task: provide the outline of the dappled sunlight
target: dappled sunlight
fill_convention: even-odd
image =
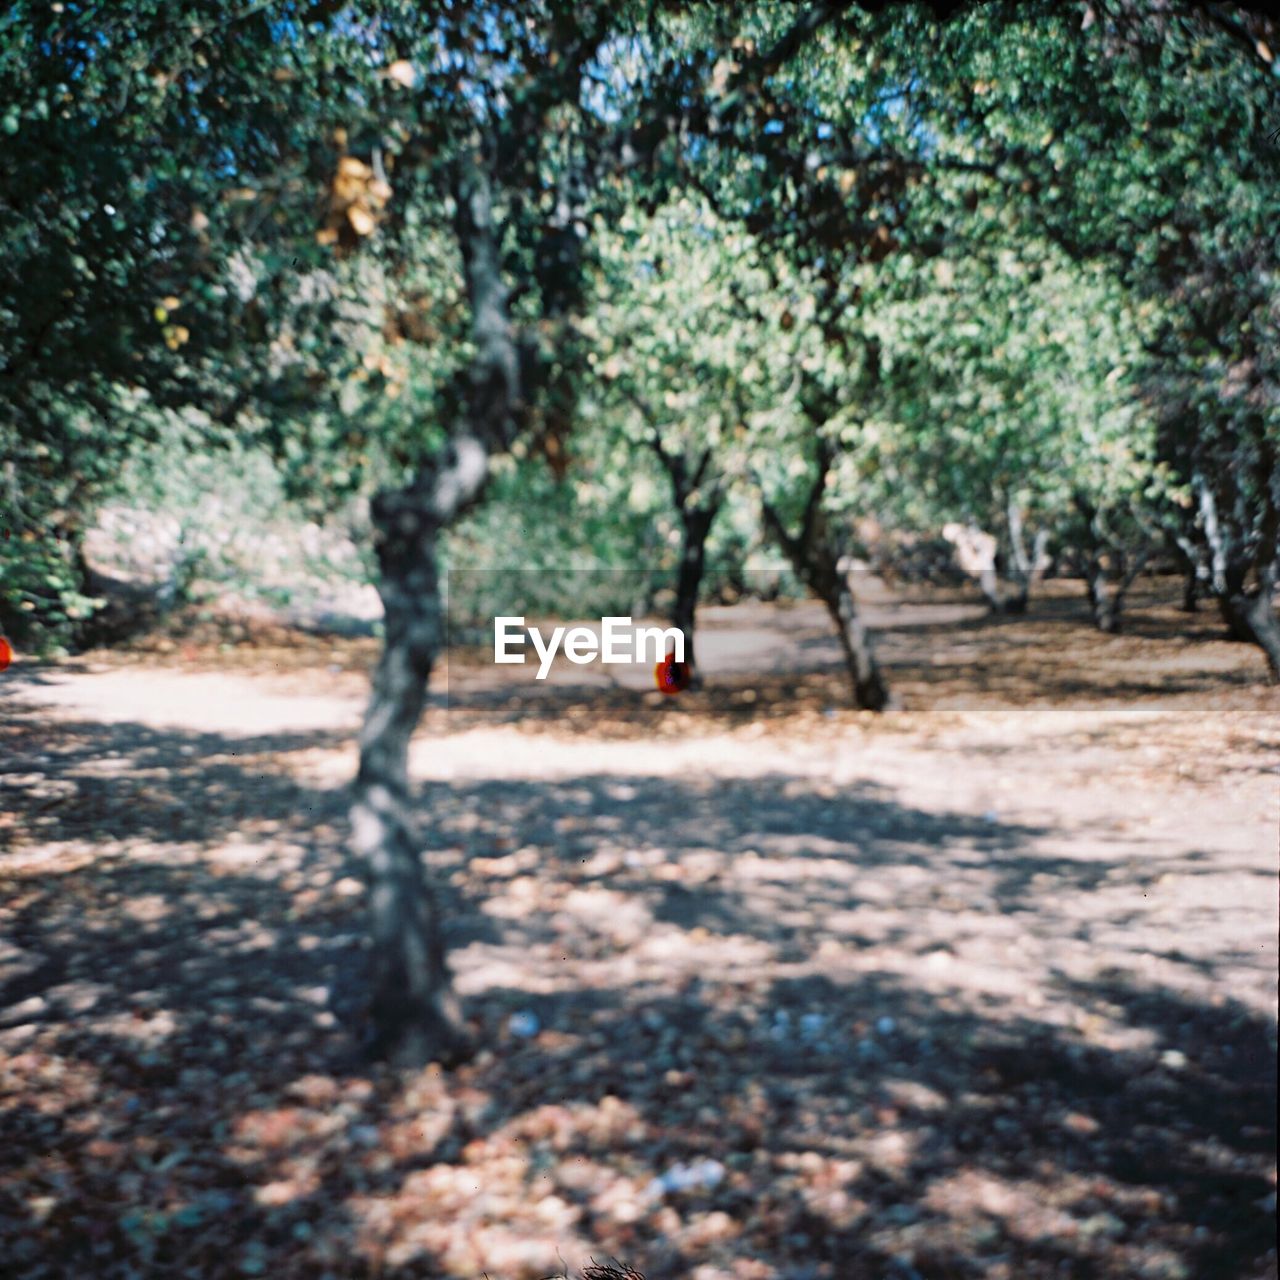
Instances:
[[[1251,1258],[1264,1248],[1274,1192],[1274,922],[1272,914],[1270,727],[1246,712],[1187,726],[1176,707],[902,713],[879,721],[807,704],[762,709],[731,696],[739,723],[689,701],[650,742],[548,718],[532,733],[455,697],[414,742],[427,865],[441,890],[456,984],[484,1049],[468,1067],[397,1075],[361,1062],[366,886],[345,849],[344,791],[353,756],[345,732],[268,726],[244,736],[92,718],[10,696],[4,735],[28,754],[1,778],[9,808],[0,966],[1,1191],[25,1248],[82,1237],[85,1268],[96,1255],[261,1275],[286,1255],[298,1274],[439,1273],[530,1280],[596,1255],[632,1259],[649,1274],[781,1278],[780,1254],[812,1260],[814,1277],[901,1272],[1021,1277],[1030,1265],[1142,1280],[1198,1279],[1216,1258]],[[1230,746],[1228,775],[1179,774],[1175,764],[1195,733]]]
[[[872,2],[424,4],[363,0],[9,4],[0,23],[0,907],[0,1274],[45,1280],[1276,1280],[1277,782],[1280,778],[1280,278],[1274,273],[1277,23],[1259,3],[1147,0],[1036,6]]]

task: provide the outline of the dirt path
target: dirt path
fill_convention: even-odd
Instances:
[[[670,701],[617,684],[504,685],[472,655],[459,654],[413,750],[433,868],[449,894],[457,982],[495,1051],[452,1078],[370,1076],[340,1065],[358,1009],[362,889],[343,853],[343,798],[363,696],[367,645],[298,654],[206,651],[136,665],[116,654],[25,672],[0,687],[0,1042],[3,1120],[0,1248],[40,1275],[40,1257],[84,1239],[81,1269],[250,1274],[537,1275],[612,1253],[657,1276],[1274,1276],[1276,917],[1278,731],[1274,703],[1238,646],[1184,642],[1157,608],[1117,640],[1088,633],[1067,600],[1019,626],[988,623],[961,602],[888,603],[881,647],[908,709],[883,718],[847,710],[821,619],[807,608],[708,611],[702,661],[721,674],[706,692]]]

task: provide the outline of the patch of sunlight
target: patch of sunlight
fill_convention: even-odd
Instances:
[[[1063,1170],[1054,1170],[1051,1187],[1031,1179],[1010,1179],[985,1171],[969,1169],[932,1181],[924,1198],[926,1207],[959,1219],[987,1216],[996,1218],[1010,1237],[1031,1242],[1057,1237],[1074,1237],[1079,1230],[1080,1222],[1061,1207],[1087,1200],[1091,1194],[1090,1183]]]
[[[317,1162],[305,1162],[305,1167],[292,1176],[254,1187],[253,1196],[256,1203],[264,1207],[277,1208],[314,1194],[322,1185]]]
[[[232,1128],[232,1140],[223,1149],[227,1158],[238,1163],[256,1163],[266,1153],[284,1152],[331,1138],[346,1127],[348,1118],[342,1106],[331,1110],[320,1110],[307,1107],[287,1106],[246,1112],[236,1119]]]
[[[146,894],[128,899],[122,903],[120,907],[122,914],[139,923],[153,923],[167,918],[172,912],[172,904],[161,894]]]
[[[774,948],[769,944],[742,934],[724,935],[709,934],[705,929],[688,931],[668,929],[650,934],[633,952],[636,961],[658,964],[682,961],[704,971],[713,967],[752,966],[768,963],[774,956]]]
[[[96,1034],[109,1035],[132,1041],[148,1048],[154,1048],[174,1035],[179,1029],[178,1020],[170,1010],[160,1009],[144,1013],[137,1011],[89,1018],[85,1025]]]
[[[209,849],[206,855],[206,861],[216,867],[238,869],[262,862],[267,857],[267,850],[262,844],[239,841],[232,841]]]
[[[753,851],[743,855],[734,864],[734,874],[741,879],[787,882],[827,879],[847,882],[866,876],[866,870],[849,857],[857,852],[847,844],[806,833],[798,836],[765,836],[760,841],[762,847],[776,853],[779,857],[765,857]],[[819,853],[828,854],[834,852],[844,853],[844,858],[810,856]]]

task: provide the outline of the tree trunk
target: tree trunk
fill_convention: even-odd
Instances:
[[[1010,608],[1008,599],[1002,595],[999,584],[999,580],[995,567],[979,569],[977,578],[980,591],[991,613],[1000,614],[1007,612],[1017,612],[1016,608]]]
[[[413,817],[407,762],[409,742],[423,711],[430,674],[442,646],[443,614],[437,563],[438,533],[481,491],[488,458],[478,442],[465,438],[452,444],[434,467],[425,470],[410,488],[380,493],[371,505],[380,574],[378,588],[384,607],[384,641],[359,742],[359,764],[351,806],[353,846],[364,868],[368,886],[372,945],[369,1053],[402,1066],[420,1066],[433,1059],[447,1063],[458,1061],[469,1047],[455,998],[450,990],[441,922],[434,895],[424,873]]]
[[[520,352],[510,321],[487,176],[482,167],[468,159],[456,174],[456,228],[468,290],[475,353],[468,371],[466,426],[424,466],[409,486],[379,493],[371,505],[380,575],[378,587],[385,609],[383,650],[373,677],[371,699],[359,740],[360,759],[351,808],[353,843],[368,880],[372,940],[369,1051],[398,1065],[416,1067],[434,1059],[448,1064],[462,1058],[470,1047],[450,985],[439,909],[424,873],[413,822],[407,764],[409,743],[425,703],[429,676],[442,644],[442,612],[437,561],[439,533],[479,498],[486,479],[490,452],[507,446],[521,422]]]
[[[1280,629],[1275,616],[1273,600],[1277,571],[1280,566],[1280,464],[1271,438],[1259,433],[1252,465],[1257,489],[1250,495],[1236,483],[1229,488],[1220,509],[1217,493],[1206,468],[1196,467],[1191,472],[1191,490],[1198,500],[1199,527],[1208,550],[1208,580],[1231,639],[1257,644],[1265,653],[1271,682],[1280,682]],[[1220,473],[1213,478],[1220,483],[1232,473]],[[1256,583],[1252,589],[1247,586],[1251,573]]]
[[[1180,610],[1187,613],[1195,613],[1198,609],[1198,602],[1209,574],[1203,563],[1199,550],[1190,539],[1182,535],[1170,533],[1168,537],[1168,546],[1183,575],[1183,593]]]
[[[976,580],[985,601],[993,615],[1005,612],[1005,603],[1001,594],[995,566],[996,539],[975,526],[951,522],[943,526],[943,538],[954,547],[956,560],[961,570]]]
[[[1109,587],[1109,579],[1100,554],[1095,553],[1090,558],[1085,571],[1087,591],[1095,626],[1106,634],[1118,634],[1121,630],[1121,620],[1123,604],[1128,591],[1148,561],[1149,553],[1143,552],[1130,556],[1121,551],[1115,553],[1118,561],[1119,575],[1113,589]]]
[[[414,501],[410,490],[376,499],[373,512],[380,569],[379,591],[385,608],[385,644],[373,677],[371,698],[359,740],[360,759],[351,812],[354,848],[363,861],[368,883],[372,937],[369,1053],[398,1065],[419,1066],[431,1060],[457,1061],[467,1044],[458,1009],[450,990],[439,911],[423,870],[412,818],[407,765],[408,745],[425,703],[428,679],[441,647],[442,613],[436,558],[437,524]]]
[[[1182,612],[1190,614],[1198,612],[1199,586],[1199,576],[1196,567],[1192,565],[1184,569],[1183,584],[1183,596],[1179,607]]]
[[[1239,589],[1219,598],[1220,609],[1233,637],[1256,644],[1263,649],[1267,661],[1269,677],[1272,683],[1280,683],[1280,624],[1277,620],[1272,600],[1275,577],[1272,570],[1263,574],[1259,586],[1252,591]]]
[[[1044,530],[1036,532],[1030,554],[1026,546],[1025,531],[1021,508],[1011,499],[1006,508],[1011,563],[1009,576],[1015,585],[1014,592],[993,608],[997,611],[1017,615],[1026,612],[1033,587],[1043,575],[1049,534]]]
[[[672,619],[673,625],[680,629],[684,637],[684,655],[693,672],[693,685],[701,684],[696,662],[694,648],[696,613],[701,583],[704,574],[706,541],[718,510],[717,506],[682,509],[682,547]]]
[[[1112,602],[1112,620],[1111,632],[1118,633],[1121,629],[1121,617],[1123,606],[1129,590],[1145,568],[1150,559],[1150,551],[1144,550],[1134,554],[1121,557],[1121,575],[1116,587]]]
[[[860,709],[880,711],[890,706],[890,694],[876,661],[871,641],[857,613],[856,601],[845,574],[839,573],[834,593],[823,601],[835,625],[853,686],[855,702]]]
[[[1085,581],[1092,619],[1096,628],[1105,633],[1114,632],[1117,624],[1113,606],[1113,600],[1107,589],[1107,575],[1100,555],[1091,555],[1085,567]]]
[[[882,711],[892,706],[890,691],[876,661],[872,643],[861,622],[848,576],[839,567],[839,554],[821,503],[833,458],[831,444],[819,436],[816,473],[806,501],[799,534],[792,536],[775,507],[762,495],[762,510],[767,531],[787,556],[797,576],[822,600],[835,624],[852,683],[855,705],[860,709]]]
[[[1280,683],[1280,625],[1277,621],[1272,601],[1276,580],[1276,561],[1257,566],[1257,585],[1250,590],[1245,584],[1249,568],[1238,564],[1230,566],[1216,595],[1221,615],[1233,640],[1255,644],[1262,648],[1266,656],[1270,679]]]

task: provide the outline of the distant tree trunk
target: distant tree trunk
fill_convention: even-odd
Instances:
[[[1005,602],[1001,594],[995,566],[996,538],[975,526],[951,522],[943,526],[943,538],[954,547],[956,559],[962,571],[975,580],[991,612],[996,613],[1005,612]]]
[[[1123,550],[1114,551],[1118,571],[1114,587],[1110,583],[1110,578],[1103,555],[1099,551],[1089,557],[1085,572],[1088,597],[1095,626],[1104,633],[1115,634],[1120,632],[1123,603],[1128,591],[1149,560],[1149,553],[1145,550],[1128,556]]]
[[[835,625],[853,686],[856,705],[862,709],[879,711],[887,708],[891,701],[889,691],[875,658],[871,641],[857,613],[856,601],[848,581],[848,575],[832,565],[834,581],[823,601]]]
[[[685,644],[684,658],[693,670],[693,680],[696,685],[701,683],[695,656],[695,635],[696,613],[705,566],[706,541],[718,510],[718,504],[707,507],[698,507],[682,511],[682,547],[672,619],[673,625],[681,630]]]
[[[1198,612],[1198,605],[1200,581],[1196,566],[1192,564],[1184,568],[1183,581],[1183,594],[1179,607],[1182,612],[1190,614]]]
[[[671,483],[674,503],[681,521],[682,536],[672,623],[683,634],[685,660],[692,673],[690,688],[703,684],[695,659],[696,612],[705,566],[706,541],[723,499],[723,479],[711,473],[712,451],[706,447],[693,462],[682,449],[668,449],[658,428],[652,427],[648,442],[653,448]],[[637,397],[632,397],[645,418],[652,421],[647,406]]]
[[[1077,492],[1072,499],[1080,518],[1085,551],[1083,571],[1092,618],[1096,627],[1104,633],[1114,634],[1120,632],[1123,603],[1127,593],[1150,560],[1151,546],[1139,544],[1136,549],[1122,545],[1122,539],[1109,522],[1106,513],[1086,494]],[[1155,531],[1149,531],[1141,536],[1151,536]]]
[[[1265,653],[1271,682],[1280,682],[1280,630],[1273,604],[1277,567],[1277,534],[1280,529],[1280,514],[1268,495],[1259,530],[1253,540],[1251,549],[1219,520],[1214,493],[1203,475],[1197,472],[1193,477],[1193,486],[1199,497],[1201,524],[1210,552],[1210,581],[1224,622],[1232,639],[1258,645]],[[1248,584],[1251,571],[1256,580],[1251,588]]]
[[[475,351],[466,388],[466,426],[403,488],[380,492],[371,505],[380,575],[378,587],[385,609],[383,649],[373,677],[371,698],[359,739],[360,760],[351,805],[353,844],[368,880],[372,940],[369,1051],[400,1066],[421,1066],[432,1059],[453,1063],[470,1047],[449,982],[440,912],[424,873],[415,828],[407,766],[409,742],[425,703],[429,677],[442,643],[442,613],[437,564],[439,534],[478,499],[486,479],[490,452],[508,446],[520,424],[522,352],[510,323],[507,290],[502,278],[487,175],[475,161],[464,161],[455,175],[455,225],[467,286]]]
[[[980,591],[991,612],[996,614],[1018,611],[1008,607],[1008,602],[1000,590],[998,574],[993,566],[978,571],[977,578]]]
[[[1112,631],[1114,621],[1107,589],[1107,576],[1104,558],[1099,553],[1088,556],[1084,575],[1091,616],[1097,629],[1104,632]]]
[[[1273,601],[1276,579],[1275,562],[1258,570],[1259,581],[1253,589],[1247,589],[1242,581],[1219,598],[1220,609],[1232,636],[1237,639],[1253,643],[1262,648],[1266,656],[1271,683],[1280,683],[1280,624],[1277,620]]]
[[[1280,624],[1277,620],[1273,600],[1276,582],[1276,562],[1273,558],[1269,563],[1256,563],[1252,566],[1238,562],[1229,563],[1224,575],[1224,582],[1216,594],[1220,612],[1232,640],[1258,645],[1266,655],[1269,677],[1273,683],[1280,682]],[[1251,587],[1246,584],[1250,567],[1256,571],[1256,584]]]
[[[1015,591],[1002,602],[1002,611],[1011,614],[1026,613],[1032,589],[1042,579],[1047,563],[1046,549],[1048,544],[1047,530],[1037,530],[1030,553],[1027,548],[1022,510],[1016,501],[1010,499],[1006,507],[1006,518],[1010,550],[1010,577],[1015,587]]]
[[[840,567],[840,555],[821,504],[833,457],[830,445],[820,440],[816,476],[808,494],[799,535],[791,535],[775,506],[762,496],[762,508],[768,532],[786,554],[796,574],[824,604],[835,625],[851,681],[855,705],[861,709],[883,711],[892,705],[891,693],[877,663],[872,643],[858,615],[856,600],[847,575]]]
[[[1180,610],[1187,613],[1195,613],[1198,609],[1198,601],[1208,583],[1209,575],[1199,548],[1183,533],[1168,533],[1168,546],[1183,575],[1183,593]]]

